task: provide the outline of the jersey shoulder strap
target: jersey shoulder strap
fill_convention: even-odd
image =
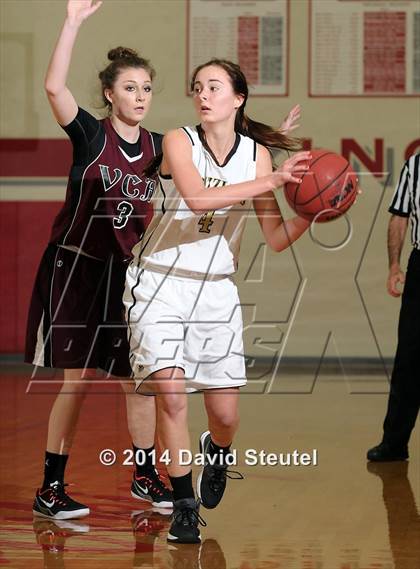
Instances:
[[[196,128],[188,126],[186,126],[181,128],[188,137],[193,147],[198,145],[199,146],[200,145],[200,141],[198,133]]]
[[[159,133],[154,132],[150,132],[154,149],[154,155],[157,156],[162,153],[162,145],[163,135]]]
[[[242,147],[246,150],[247,154],[248,152],[252,158],[253,162],[256,162],[257,158],[257,142],[252,138],[248,136],[241,134],[240,133]],[[271,153],[270,148],[268,148],[268,149],[271,155]]]

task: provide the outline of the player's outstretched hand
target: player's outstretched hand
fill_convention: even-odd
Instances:
[[[399,268],[390,269],[387,281],[387,289],[389,294],[394,297],[400,297],[402,292],[400,288],[405,282],[405,276],[403,272]]]
[[[311,158],[311,154],[310,151],[302,151],[295,154],[283,162],[280,167],[273,172],[275,187],[281,186],[290,182],[299,184],[302,182],[301,175],[308,171],[309,167],[308,163]]]
[[[68,0],[67,7],[67,16],[69,20],[74,24],[80,24],[98,10],[98,9],[102,4],[102,0]]]
[[[297,124],[297,121],[299,121],[301,116],[301,106],[297,103],[291,110],[287,116],[284,120],[280,127],[280,132],[286,135],[290,134],[295,129],[299,128],[300,124]]]

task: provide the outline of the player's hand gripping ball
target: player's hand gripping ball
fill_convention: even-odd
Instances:
[[[301,175],[302,180],[301,184],[289,183],[285,185],[285,196],[291,208],[301,217],[313,222],[327,222],[337,218],[345,213],[355,201],[358,193],[356,174],[346,159],[340,155],[325,149],[311,150],[312,159],[309,164],[309,170]]]

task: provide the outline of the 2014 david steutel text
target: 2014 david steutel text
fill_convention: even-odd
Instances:
[[[226,466],[235,466],[241,464],[248,466],[318,466],[318,449],[313,449],[303,452],[297,449],[287,452],[274,452],[263,449],[258,450],[250,447],[240,454],[237,449],[234,449],[223,458],[221,454],[210,455],[206,455],[202,453],[193,453],[189,450],[181,448],[178,452],[177,463],[181,465],[188,465],[203,466],[207,463],[214,464],[220,464],[221,460]],[[123,466],[133,466],[135,463],[141,466],[146,463],[146,454],[144,450],[140,449],[135,452],[131,449],[126,449],[121,453],[125,457],[122,463]],[[167,465],[172,464],[172,458],[168,449],[161,452],[151,451],[150,456],[154,465],[161,463]],[[114,465],[117,461],[117,453],[111,449],[103,449],[99,454],[100,462],[104,465]]]

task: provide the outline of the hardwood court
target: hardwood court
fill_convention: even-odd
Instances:
[[[2,553],[0,565],[17,569],[59,568],[74,569],[96,568],[227,569],[420,569],[420,519],[417,506],[420,502],[420,434],[418,425],[412,439],[409,462],[367,466],[364,451],[378,440],[387,395],[374,393],[379,384],[371,377],[375,389],[360,389],[354,394],[341,376],[321,375],[312,393],[307,389],[309,378],[294,376],[288,380],[288,394],[243,395],[241,406],[242,423],[236,443],[239,465],[231,468],[242,472],[246,479],[229,481],[225,498],[216,510],[200,512],[209,525],[202,529],[203,545],[169,548],[165,540],[169,519],[167,512],[155,511],[146,504],[132,499],[129,491],[131,467],[122,465],[124,449],[131,447],[126,425],[124,399],[118,386],[94,386],[86,401],[68,470],[68,481],[76,484],[71,489],[72,496],[91,506],[91,516],[82,519],[59,522],[32,518],[32,502],[35,488],[40,483],[48,413],[53,398],[51,384],[41,384],[27,393],[29,368],[9,368],[1,377],[1,459]],[[318,464],[306,466],[246,466],[244,460],[246,449],[262,450],[280,455],[286,463],[288,452],[311,453],[316,449]],[[190,397],[191,440],[196,441],[205,424],[201,396]],[[105,447],[117,452],[117,464],[107,467],[100,464],[98,455]]]

